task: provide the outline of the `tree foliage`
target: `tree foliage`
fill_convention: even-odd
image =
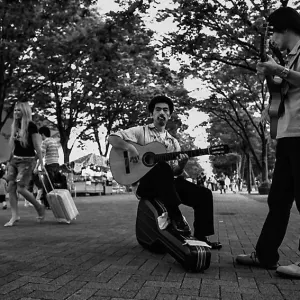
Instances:
[[[188,55],[191,61],[191,71],[197,74],[201,73],[202,67],[206,68],[208,64],[217,68],[220,64],[228,65],[235,69],[244,69],[255,73],[255,62],[259,60],[261,36],[264,36],[265,30],[263,24],[267,19],[272,9],[279,5],[278,1],[271,0],[257,1],[234,0],[230,1],[213,1],[207,0],[199,1],[195,0],[191,1],[187,0],[174,0],[176,7],[173,9],[166,9],[161,17],[166,18],[171,16],[178,25],[178,31],[171,34],[166,40],[173,49],[175,54],[183,54]]]
[[[259,118],[268,103],[269,98],[266,88],[261,79],[256,76],[256,64],[260,57],[262,42],[265,32],[264,24],[272,10],[281,4],[277,1],[266,0],[262,1],[212,1],[208,0],[200,1],[174,0],[175,8],[168,8],[161,13],[161,19],[172,17],[178,27],[178,31],[171,33],[164,39],[165,45],[171,47],[174,55],[180,59],[181,54],[187,58],[182,68],[183,74],[202,78],[211,94],[205,99],[199,99],[195,104],[199,109],[208,113],[211,118],[209,123],[222,122],[230,132],[230,136],[235,136],[239,144],[244,146],[238,151],[245,151],[250,154],[258,169],[262,174],[263,180],[268,177],[268,164],[269,138],[266,124],[261,124]],[[282,56],[276,51],[278,61],[282,61]],[[219,141],[224,139],[226,135],[218,137]],[[217,134],[212,128],[210,135]]]
[[[158,93],[165,93],[173,97],[178,105],[178,112],[183,113],[190,105],[191,99],[183,87],[182,78],[169,69],[167,60],[158,55],[153,40],[153,32],[145,26],[142,16],[147,10],[151,1],[118,1],[122,8],[120,11],[101,15],[93,8],[94,1],[73,0],[63,1],[5,1],[1,4],[0,11],[4,24],[1,28],[2,40],[0,58],[0,110],[11,110],[15,101],[31,101],[39,123],[46,122],[59,132],[60,140],[64,153],[64,159],[67,163],[74,144],[70,142],[70,137],[74,134],[81,140],[92,139],[98,142],[100,154],[107,155],[108,143],[104,147],[104,151],[100,146],[99,127],[104,126],[108,135],[113,131],[139,124],[147,117],[146,104],[152,96]],[[0,127],[4,124],[6,119],[1,120]]]
[[[161,94],[166,94],[173,98],[175,103],[177,113],[183,114],[191,105],[191,99],[183,85],[183,79],[168,67],[169,60],[159,56],[153,43],[153,32],[147,28],[143,21],[142,16],[138,13],[126,17],[126,21],[122,20],[116,13],[112,12],[107,15],[106,23],[109,29],[105,34],[111,42],[111,49],[117,49],[117,55],[107,62],[107,73],[104,73],[100,84],[102,89],[90,110],[93,124],[91,130],[86,131],[81,140],[89,139],[96,140],[101,155],[107,155],[109,147],[107,142],[107,138],[111,133],[120,129],[124,129],[132,126],[144,124],[149,116],[147,110],[147,104],[154,95]],[[105,143],[101,145],[101,141],[99,137],[99,124],[105,126]],[[109,38],[112,31],[113,27],[115,35]]]
[[[35,93],[47,84],[47,79],[43,75],[44,72],[51,73],[52,76],[56,76],[56,72],[52,73],[53,70],[47,65],[39,63],[43,55],[39,42],[45,40],[49,34],[53,32],[54,28],[61,31],[66,23],[76,23],[76,17],[78,13],[78,8],[82,8],[80,13],[85,14],[87,7],[94,1],[74,0],[61,1],[57,0],[52,1],[48,0],[41,1],[35,0],[18,1],[14,0],[5,0],[0,3],[1,24],[0,29],[1,42],[0,48],[0,131],[10,114],[13,104],[17,101],[21,101],[30,100]],[[2,112],[8,113],[4,119]]]
[[[197,149],[197,148],[194,143],[195,142],[195,138],[191,137],[188,133],[185,133],[182,129],[177,132],[176,133],[175,135],[178,140],[180,145],[181,145],[181,150],[184,151],[190,150]],[[195,179],[199,176],[200,173],[204,170],[199,162],[199,161],[198,157],[193,157],[188,160],[188,161],[185,167],[185,170],[189,177]]]

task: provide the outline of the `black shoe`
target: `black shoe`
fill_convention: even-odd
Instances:
[[[175,230],[179,232],[179,233],[186,234],[191,234],[191,231],[189,226],[185,220],[181,217],[182,218],[173,218],[171,221],[171,223]]]
[[[267,269],[274,270],[278,268],[278,263],[270,264],[262,264],[259,260],[256,254],[256,252],[252,252],[251,254],[242,254],[237,256],[236,258],[236,262],[239,264],[250,266],[254,266]]]
[[[222,248],[222,244],[219,242],[214,242],[208,241],[210,240],[206,237],[199,237],[201,238],[195,237],[199,240],[204,242],[210,246],[212,248],[210,249],[216,250],[216,249],[218,250]]]
[[[1,208],[4,210],[8,209],[7,208],[7,205],[6,205]]]

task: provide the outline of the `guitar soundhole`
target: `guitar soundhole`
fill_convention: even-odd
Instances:
[[[155,163],[155,154],[151,152],[146,152],[148,153],[145,153],[142,159],[144,165],[148,167],[152,167]]]

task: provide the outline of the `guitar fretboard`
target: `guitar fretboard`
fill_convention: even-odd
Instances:
[[[186,154],[190,157],[200,156],[202,155],[206,155],[210,154],[209,152],[209,148],[205,148],[207,149],[199,149],[184,151],[174,152],[170,153],[156,154],[155,157],[155,162],[168,161],[172,160],[176,160],[179,155],[182,154]]]

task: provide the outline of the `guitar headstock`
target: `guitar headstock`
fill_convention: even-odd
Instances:
[[[217,145],[209,147],[209,155],[220,155],[227,154],[229,151],[229,146],[224,144],[220,145]]]
[[[262,27],[264,28],[264,32],[261,34],[260,51],[260,58],[262,62],[268,61],[267,60],[267,53],[269,49],[269,41],[268,37],[269,31],[269,24],[267,23]]]

